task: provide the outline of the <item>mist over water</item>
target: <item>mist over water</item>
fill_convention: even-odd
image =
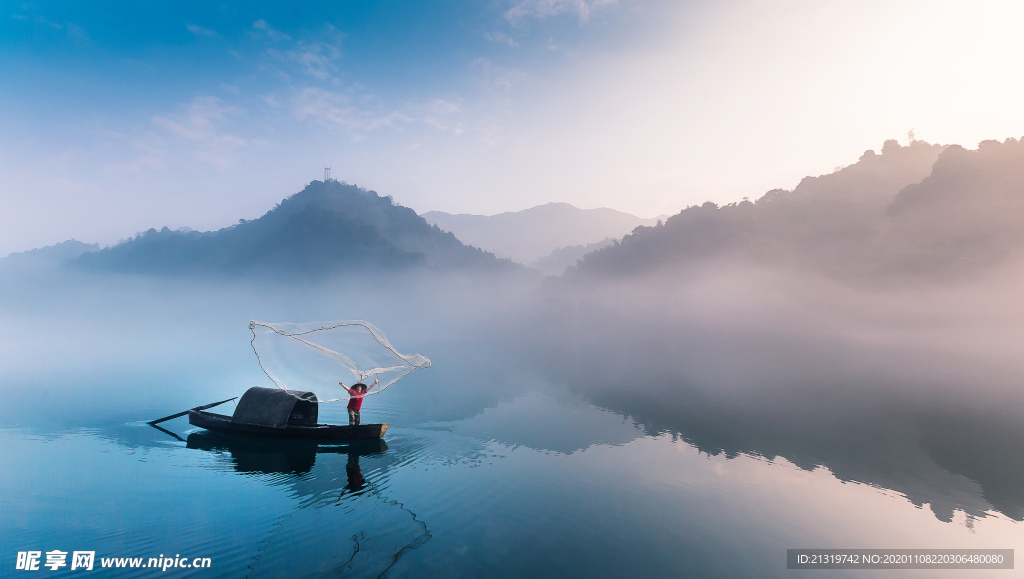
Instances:
[[[8,459],[23,466],[0,477],[0,488],[20,506],[4,514],[3,526],[23,548],[76,549],[89,543],[108,556],[154,556],[170,551],[214,557],[218,576],[277,576],[292,568],[298,576],[406,574],[470,576],[513,573],[619,575],[627,573],[783,576],[785,548],[831,545],[847,547],[1013,547],[1024,512],[1020,342],[1022,310],[1012,297],[1023,270],[1013,265],[961,283],[865,288],[799,269],[759,268],[724,258],[698,266],[579,286],[512,272],[485,275],[385,274],[294,283],[137,277],[60,272],[2,279],[2,340],[3,436]],[[258,445],[193,429],[181,418],[163,425],[181,440],[146,426],[144,421],[239,394],[252,385],[270,386],[250,349],[249,319],[286,322],[365,318],[384,330],[398,350],[426,354],[433,362],[364,404],[364,421],[391,423],[384,448]],[[346,423],[343,404],[321,405],[320,422]],[[326,385],[309,385],[323,399],[337,394]],[[62,496],[93,497],[73,508]]]
[[[562,313],[566,333],[540,347],[554,376],[589,396],[595,403],[636,419],[650,433],[673,431],[705,452],[782,457],[808,470],[822,464],[842,479],[870,483],[905,494],[915,504],[929,503],[938,518],[949,521],[957,508],[979,517],[992,507],[1019,521],[1024,514],[1024,495],[1018,491],[1024,464],[1020,459],[1023,407],[1019,384],[1024,372],[1018,351],[1023,317],[1013,297],[1021,276],[1019,266],[974,282],[949,286],[918,286],[893,290],[862,290],[799,272],[785,273],[719,265],[672,276],[618,283],[581,295],[572,291],[561,294],[548,319]]]

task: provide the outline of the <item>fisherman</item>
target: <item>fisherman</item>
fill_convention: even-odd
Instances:
[[[350,399],[347,406],[350,426],[355,426],[360,424],[360,410],[363,398],[368,392],[368,390],[376,386],[380,382],[378,377],[369,388],[364,383],[358,383],[349,388],[339,381],[339,383],[350,395]]]

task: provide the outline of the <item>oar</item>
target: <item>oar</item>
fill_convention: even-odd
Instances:
[[[229,399],[194,408],[168,416],[148,422],[148,424],[153,425],[169,420],[186,415],[191,411],[202,411],[236,399],[238,397],[234,397]]]
[[[188,442],[176,434],[162,427],[155,424],[150,424],[152,427],[165,433],[182,442]]]

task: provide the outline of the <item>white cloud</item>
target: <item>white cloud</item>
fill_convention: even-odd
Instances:
[[[52,28],[56,30],[63,30],[64,27],[60,23],[53,22],[40,15],[29,16],[20,14],[14,14],[12,18],[23,21],[29,21]]]
[[[258,39],[264,36],[276,45],[291,45],[290,49],[285,46],[268,48],[264,54],[274,60],[287,61],[297,64],[303,73],[319,80],[330,80],[337,69],[335,62],[341,58],[342,54],[340,47],[342,40],[346,35],[329,24],[325,24],[319,32],[294,40],[290,36],[275,29],[262,19],[253,23],[253,36]]]
[[[408,102],[392,109],[385,108],[379,104],[379,98],[371,93],[360,93],[357,87],[344,92],[333,91],[318,87],[304,87],[294,93],[290,100],[292,115],[300,121],[310,121],[345,130],[353,137],[358,138],[369,132],[388,129],[403,130],[413,124],[421,123],[435,129],[457,135],[463,134],[465,122],[464,107],[460,102],[442,99],[435,99],[424,102]]]
[[[259,31],[272,41],[277,42],[292,40],[290,36],[271,27],[263,18],[253,23],[253,29]]]
[[[356,106],[351,95],[332,91],[316,87],[307,87],[300,90],[292,99],[292,113],[300,120],[312,120],[326,123],[344,128],[356,137],[361,133],[387,127],[395,127],[399,123],[409,122],[414,119],[398,111],[383,114]]]
[[[197,36],[201,36],[212,37],[218,35],[215,31],[199,26],[195,24],[190,23],[186,25],[186,26],[189,31],[190,32]]]
[[[63,31],[70,40],[82,43],[86,43],[90,42],[90,38],[85,29],[78,25],[70,22],[63,24],[51,21],[39,14],[30,15],[24,14],[12,14],[11,18],[25,22],[31,22],[51,29],[57,31]],[[31,6],[26,4],[21,8],[28,10]]]
[[[85,29],[73,23],[66,23],[66,31],[69,38],[75,41],[82,42],[90,42],[91,39]]]
[[[492,33],[485,32],[483,37],[489,40],[500,44],[504,44],[513,48],[518,46],[518,43],[508,35],[502,32],[499,31]]]
[[[226,119],[227,115],[240,113],[237,108],[223,105],[221,100],[215,97],[195,97],[181,113],[164,116],[158,115],[153,117],[153,122],[173,135],[192,143],[194,148],[193,153],[197,158],[221,168],[232,166],[234,159],[233,153],[237,148],[247,145],[247,140],[224,131],[218,126]]]
[[[454,113],[462,112],[462,105],[441,99],[436,99],[424,105],[424,109],[434,114],[444,115]]]
[[[545,18],[565,14],[577,14],[581,23],[588,20],[593,9],[598,7],[615,4],[618,0],[522,0],[504,13],[504,17],[511,23],[518,23],[527,18]]]
[[[463,125],[459,122],[463,108],[461,104],[441,99],[437,99],[423,104],[408,106],[409,113],[415,118],[439,130],[448,130],[450,127],[455,134],[461,134]]]
[[[322,42],[314,42],[306,44],[299,43],[294,50],[288,51],[288,57],[299,64],[303,68],[305,73],[319,80],[329,79],[332,71],[336,68],[332,61],[340,57],[340,50],[335,46]]]
[[[515,85],[527,78],[527,74],[520,69],[495,65],[491,60],[480,58],[473,62],[474,68],[480,71],[480,75],[484,82],[486,88],[509,90]]]

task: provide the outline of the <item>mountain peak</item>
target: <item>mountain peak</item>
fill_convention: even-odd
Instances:
[[[364,268],[400,269],[415,266],[448,268],[477,267],[490,268],[501,267],[501,263],[492,255],[463,244],[451,234],[430,225],[410,209],[394,203],[392,198],[354,185],[330,180],[311,182],[301,191],[286,198],[258,219],[247,221],[213,232],[150,230],[108,249],[80,257],[79,262],[86,267],[148,273],[233,273],[287,271],[301,275],[318,277],[355,267]]]
[[[452,232],[464,241],[493,252],[500,257],[507,257],[524,264],[530,264],[548,255],[557,248],[587,245],[600,242],[607,238],[619,238],[640,225],[653,224],[655,220],[646,219],[608,208],[601,208],[584,210],[564,202],[553,202],[514,212],[507,212],[491,216],[464,214],[455,215],[437,211],[426,212],[421,217],[443,229]]]

